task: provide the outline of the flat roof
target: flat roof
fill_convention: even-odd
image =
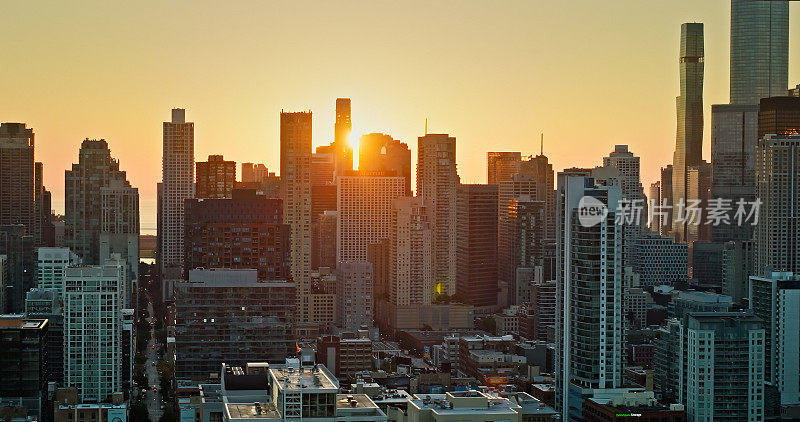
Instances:
[[[0,329],[36,329],[43,328],[47,324],[48,320],[46,319],[28,319],[22,316],[15,316],[11,317],[0,317]]]
[[[274,378],[279,389],[317,389],[338,390],[338,382],[335,382],[330,373],[325,369],[323,365],[316,365],[313,367],[304,367],[292,368],[284,366],[282,367],[270,367],[270,372]]]
[[[226,410],[231,419],[265,419],[274,418],[281,419],[281,415],[272,403],[233,403],[231,404],[226,404]]]

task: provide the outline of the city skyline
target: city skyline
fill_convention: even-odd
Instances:
[[[292,5],[254,5],[252,16],[266,16],[272,6],[288,18],[271,29],[254,28],[248,16],[240,29],[231,25],[249,8],[218,11],[203,3],[188,8],[166,5],[161,18],[149,19],[144,10],[126,10],[126,22],[96,21],[97,13],[113,13],[118,6],[61,10],[59,6],[33,14],[20,10],[18,16],[35,15],[12,22],[1,31],[35,33],[40,24],[49,29],[14,43],[11,51],[32,59],[8,69],[8,80],[19,81],[6,92],[17,101],[0,107],[4,120],[25,122],[37,133],[37,160],[45,163],[44,183],[52,190],[55,210],[63,213],[63,172],[71,164],[60,148],[77,149],[82,139],[106,139],[142,196],[143,233],[154,227],[157,161],[125,158],[160,149],[160,126],[169,107],[186,107],[188,120],[197,122],[196,159],[223,153],[228,160],[264,162],[270,169],[278,169],[278,114],[280,110],[314,110],[313,146],[325,145],[333,141],[334,101],[337,97],[353,98],[353,137],[372,132],[386,133],[409,145],[416,158],[416,138],[423,135],[426,117],[430,133],[445,132],[458,139],[459,175],[465,183],[485,183],[485,152],[494,151],[538,152],[539,133],[544,133],[544,150],[557,170],[572,166],[600,165],[595,159],[616,144],[626,144],[642,158],[643,186],[658,179],[658,170],[668,162],[652,158],[670,156],[674,142],[674,97],[678,87],[677,47],[681,22],[704,22],[706,29],[706,69],[704,114],[710,117],[710,105],[728,102],[730,4],[726,1],[645,5],[622,1],[607,5],[582,3],[573,9],[548,3],[524,4],[510,2],[488,12],[472,2],[455,9],[444,4],[418,8],[428,21],[448,17],[446,25],[426,25],[409,18],[413,6],[398,11],[385,4],[353,5],[350,13],[339,13],[348,29],[340,34],[349,47],[343,55],[347,66],[325,67],[332,59],[323,33],[330,28],[324,4],[308,10],[309,30],[292,39],[292,50],[280,42],[296,20]],[[390,48],[394,33],[383,27],[408,27],[409,41],[400,50]],[[710,119],[705,119],[703,158],[710,159]],[[191,15],[174,28],[167,28],[163,20],[180,12]],[[790,56],[789,85],[800,82],[800,69]],[[624,21],[588,18],[623,11],[630,17]],[[608,59],[636,51],[634,66]],[[585,124],[576,126],[563,116],[565,110],[585,117]],[[547,29],[558,22],[563,28],[558,42],[553,42]],[[486,55],[490,64],[469,67],[473,55]],[[39,37],[63,29],[58,41],[43,43]],[[77,70],[84,62],[94,65],[91,79]],[[69,32],[65,19],[84,28],[80,33]],[[494,23],[474,32],[471,25],[481,22]],[[798,38],[797,28],[790,26],[790,43]],[[267,58],[248,60],[260,48]],[[365,30],[375,35],[371,41],[357,35]],[[265,64],[293,62],[276,70]],[[49,78],[36,77],[46,65]],[[208,54],[225,53],[209,63]],[[638,116],[634,119],[616,119],[614,115]],[[42,107],[50,107],[55,113],[41,114]],[[384,19],[379,24],[368,19],[373,15]],[[163,39],[175,47],[157,47]],[[103,32],[103,41],[88,35]],[[377,71],[374,63],[389,63]],[[150,35],[133,39],[141,31]],[[584,72],[588,62],[594,72]]]

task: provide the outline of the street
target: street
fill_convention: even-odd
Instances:
[[[147,347],[147,361],[145,365],[145,371],[148,381],[148,386],[146,394],[146,403],[149,415],[151,421],[158,421],[163,413],[161,408],[162,402],[159,391],[153,391],[153,385],[160,389],[160,382],[157,368],[152,362],[158,363],[158,354],[159,348],[155,340],[155,332],[152,328],[150,338]],[[148,310],[149,316],[148,321],[152,323],[154,321],[153,312],[152,298],[148,299]]]

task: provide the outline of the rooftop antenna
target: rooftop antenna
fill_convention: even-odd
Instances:
[[[428,120],[426,117],[425,122],[425,135],[429,134],[428,133]]]
[[[540,155],[543,155],[543,133],[540,133]]]

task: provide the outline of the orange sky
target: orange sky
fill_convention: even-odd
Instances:
[[[154,226],[154,191],[161,174],[161,122],[169,118],[171,107],[186,107],[188,120],[195,122],[195,150],[198,161],[213,153],[235,160],[263,162],[272,170],[278,167],[278,113],[282,110],[314,110],[314,145],[328,144],[333,136],[334,98],[352,97],[354,133],[385,132],[410,144],[416,160],[416,137],[422,135],[426,116],[430,132],[446,132],[456,136],[459,172],[464,182],[486,182],[485,154],[491,150],[519,150],[527,154],[538,152],[539,132],[545,133],[545,152],[557,168],[597,165],[616,143],[625,143],[641,157],[644,186],[658,178],[658,169],[671,161],[675,135],[675,97],[678,93],[678,45],[681,22],[704,21],[706,42],[705,104],[707,128],[711,104],[728,102],[729,1],[725,0],[648,0],[392,1],[367,1],[261,1],[79,2],[5,2],[0,35],[5,42],[0,69],[0,121],[24,121],[36,130],[37,160],[45,162],[45,184],[54,194],[54,208],[63,210],[64,171],[75,161],[83,138],[105,138],[141,195],[143,232]],[[800,83],[800,68],[790,54],[790,84]],[[796,24],[791,26],[790,44],[794,50],[800,40]],[[793,5],[790,20],[800,19],[800,9]],[[706,129],[705,158],[709,158],[709,133]]]

